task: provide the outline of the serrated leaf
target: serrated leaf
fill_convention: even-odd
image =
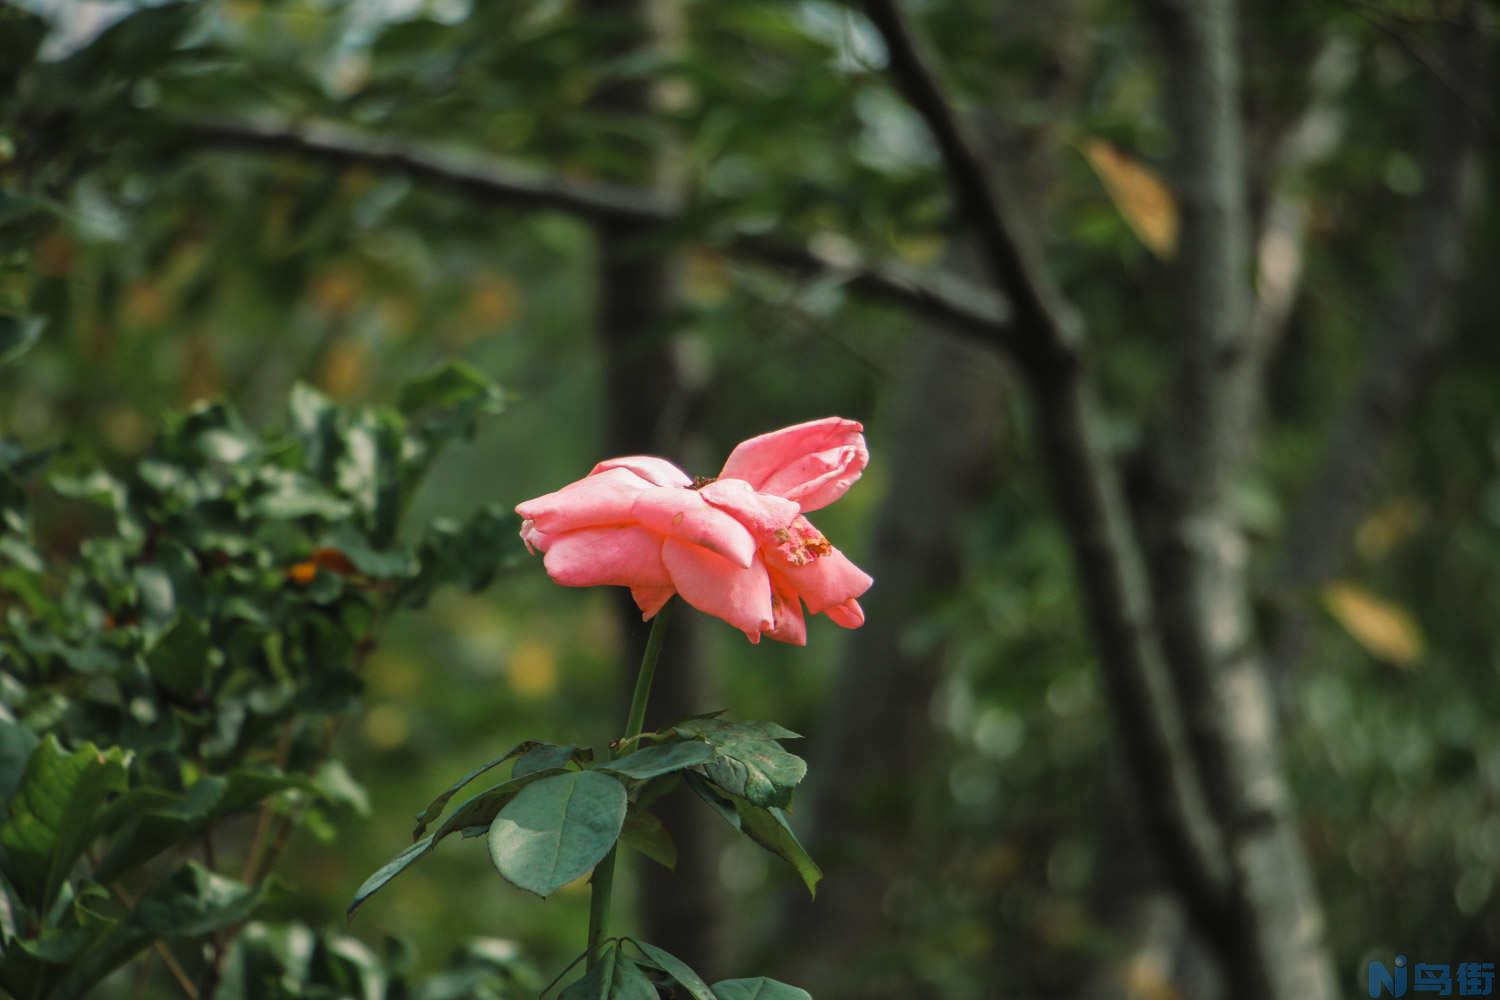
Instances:
[[[676,732],[698,736],[712,744],[715,752],[705,768],[708,777],[722,787],[762,806],[784,806],[789,803],[792,791],[806,776],[806,764],[802,759],[788,752],[775,741],[800,737],[796,734],[772,722],[736,722],[715,718],[685,721],[676,727]]]
[[[812,1000],[811,995],[806,991],[766,977],[756,977],[719,981],[711,987],[718,1000]]]
[[[685,989],[694,1000],[716,1000],[712,990],[702,978],[681,960],[659,948],[648,943],[630,939],[653,964]]]
[[[620,834],[627,808],[627,795],[621,782],[596,770],[560,773],[528,785],[497,814],[490,828],[488,842],[493,863],[501,875],[520,888],[544,897],[588,872],[611,849]]]
[[[51,733],[41,741],[29,759],[0,835],[6,875],[28,903],[40,912],[47,909],[69,870],[92,838],[95,820],[111,796],[125,790],[127,755],[117,747],[104,752],[89,742],[69,754]]]
[[[733,743],[715,748],[713,758],[705,768],[707,776],[721,787],[761,806],[784,806],[790,802],[793,789],[806,775],[806,763],[771,741]]]
[[[650,812],[632,806],[627,813],[618,842],[669,869],[674,869],[678,854],[674,841],[659,818]]]
[[[708,763],[714,757],[714,749],[708,744],[700,740],[692,739],[648,746],[618,759],[599,765],[603,769],[637,780],[644,780],[661,775]]]

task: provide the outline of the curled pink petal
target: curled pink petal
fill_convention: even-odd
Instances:
[[[756,492],[746,481],[735,479],[719,479],[698,489],[698,494],[711,505],[733,516],[752,532],[757,541],[764,541],[776,531],[788,527],[801,511],[795,502],[774,495]]]
[[[772,599],[774,626],[764,634],[771,639],[792,645],[805,646],[807,639],[806,624],[800,601],[794,592],[783,590],[777,587],[773,577]]]
[[[812,613],[821,613],[830,608],[862,595],[873,583],[873,579],[861,570],[836,549],[812,562],[801,566],[786,565],[777,567],[778,574],[784,576]]]
[[[818,509],[835,501],[859,478],[868,462],[868,453],[859,422],[836,417],[830,417],[788,427],[746,440],[735,448],[724,465],[719,477],[744,480],[756,491],[778,495],[797,502],[804,513]]]
[[[588,475],[594,476],[608,470],[620,468],[627,469],[648,482],[658,486],[691,487],[693,479],[671,462],[655,456],[626,456],[598,462]]]
[[[642,613],[643,620],[650,621],[676,593],[675,589],[669,585],[660,587],[632,587],[630,592],[633,599]]]
[[[741,567],[714,553],[675,538],[668,538],[662,546],[662,560],[678,593],[691,605],[701,611],[722,619],[745,633],[752,643],[758,643],[762,632],[770,630],[774,624],[770,582],[765,565],[757,558],[749,567]]]
[[[853,629],[861,627],[865,620],[863,611],[857,600],[852,598],[842,604],[829,607],[825,613],[835,624],[847,629]]]
[[[756,543],[749,530],[733,517],[709,505],[696,491],[665,487],[648,487],[637,498],[631,509],[632,520],[653,532],[696,545],[724,557],[743,568],[751,566],[756,550]]]
[[[543,532],[536,528],[535,523],[530,520],[524,520],[519,534],[528,551],[533,554],[539,551],[545,554],[550,545],[551,538]]]
[[[799,516],[790,527],[777,533],[775,543],[762,547],[762,554],[779,588],[798,594],[811,613],[819,613],[863,594],[874,581],[836,549],[805,517]]]
[[[516,507],[516,512],[524,519],[531,521],[536,529],[550,535],[579,528],[626,523],[632,520],[631,510],[638,497],[645,491],[653,488],[634,473],[624,468],[610,470],[578,480],[554,492],[524,502]]]
[[[662,538],[640,527],[628,526],[610,526],[580,529],[562,534],[552,540],[544,558],[544,566],[554,582],[567,586],[618,585],[636,587],[655,587],[670,586],[670,580],[661,558]]]

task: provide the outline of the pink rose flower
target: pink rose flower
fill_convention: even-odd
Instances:
[[[764,634],[778,641],[804,646],[807,638],[803,607],[846,628],[858,628],[865,620],[857,599],[874,583],[813,526],[804,515],[834,502],[858,479],[869,459],[860,423],[831,416],[760,435],[736,446],[717,478],[696,482],[667,460],[644,455],[600,461],[588,475],[554,492],[520,504],[521,536],[529,550],[543,552],[545,569],[554,581],[565,586],[626,585],[648,621],[674,595],[743,631],[753,644]]]

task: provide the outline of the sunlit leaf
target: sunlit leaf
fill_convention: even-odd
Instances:
[[[1104,140],[1093,138],[1085,141],[1082,146],[1083,154],[1099,177],[1114,204],[1137,237],[1158,257],[1167,258],[1174,254],[1178,235],[1178,212],[1176,200],[1170,189],[1152,170]]]
[[[1425,644],[1421,629],[1415,618],[1404,608],[1373,594],[1360,585],[1340,580],[1325,587],[1322,594],[1323,603],[1332,617],[1370,654],[1398,666],[1409,667],[1420,661],[1424,653]]]

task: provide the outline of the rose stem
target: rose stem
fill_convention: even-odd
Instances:
[[[639,668],[622,742],[638,736],[643,730],[646,709],[665,632],[664,625],[675,599],[669,599],[654,618]],[[591,881],[591,895],[586,968],[593,967],[606,932],[616,861],[617,848],[612,848],[596,866]],[[610,758],[618,756],[618,745],[610,751]]]

